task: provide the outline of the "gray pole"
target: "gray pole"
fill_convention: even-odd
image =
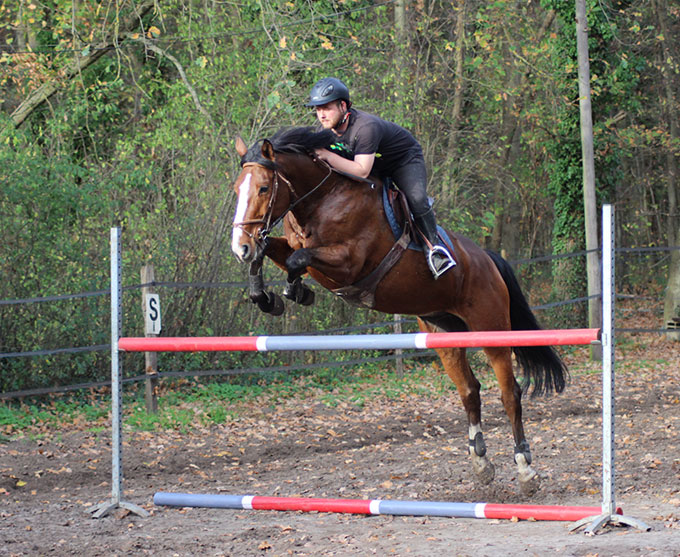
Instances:
[[[122,309],[121,260],[120,227],[111,228],[110,235],[111,323],[111,388],[112,410],[112,479],[111,500],[92,507],[88,510],[93,513],[93,518],[100,518],[116,508],[124,508],[141,516],[148,516],[148,512],[136,505],[121,500],[122,486],[122,373],[119,355],[119,339],[121,335]]]
[[[614,354],[615,339],[614,334],[615,284],[613,221],[614,217],[611,205],[605,205],[603,209],[602,242],[603,277],[602,286],[602,318],[603,322],[602,333],[602,355],[603,369],[602,380],[603,414],[603,488],[602,514],[613,515],[615,512],[615,488],[614,484],[615,458],[614,452],[615,448],[614,393],[614,367],[615,363]]]
[[[645,523],[634,518],[616,514],[615,495],[615,414],[614,408],[615,400],[615,347],[615,270],[614,260],[615,256],[614,213],[612,205],[606,204],[602,210],[602,318],[602,408],[603,454],[602,515],[582,518],[571,527],[572,531],[589,524],[584,532],[590,536],[609,523],[630,525],[642,530],[650,529]]]

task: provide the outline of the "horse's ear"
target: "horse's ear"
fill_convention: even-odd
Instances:
[[[242,157],[247,153],[247,147],[246,145],[240,136],[237,136],[235,141],[235,145],[237,153]]]
[[[267,159],[274,161],[275,157],[274,148],[269,140],[265,139],[263,142],[261,151],[263,156]]]

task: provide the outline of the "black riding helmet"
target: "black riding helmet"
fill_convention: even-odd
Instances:
[[[351,105],[349,89],[343,82],[336,78],[330,77],[326,77],[316,82],[310,92],[310,99],[306,106],[312,107],[316,106],[320,106],[336,100],[344,100],[347,104],[348,109]]]

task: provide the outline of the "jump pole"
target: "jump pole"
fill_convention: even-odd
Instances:
[[[592,535],[609,523],[629,525],[646,531],[651,529],[643,522],[634,518],[615,513],[615,412],[614,408],[615,398],[615,285],[615,241],[614,210],[612,204],[604,204],[602,212],[602,379],[603,415],[602,419],[603,453],[602,463],[603,471],[601,513],[579,519],[570,529],[575,530],[588,525],[583,532],[587,535]]]
[[[295,350],[406,349],[426,349],[452,347],[481,347],[568,345],[581,345],[599,343],[599,329],[567,329],[561,330],[495,331],[473,332],[437,333],[295,336],[216,337],[124,337],[119,339],[119,350],[134,352],[157,352],[161,351],[180,352],[219,351],[291,351]]]
[[[264,510],[345,513],[373,515],[432,516],[455,518],[499,519],[531,519],[539,521],[573,521],[588,517],[600,511],[599,507],[577,506],[518,505],[508,504],[439,502],[435,501],[372,500],[350,499],[330,499],[287,497],[270,497],[241,495],[173,493],[159,492],[154,495],[154,504],[162,506],[216,508],[246,510]]]

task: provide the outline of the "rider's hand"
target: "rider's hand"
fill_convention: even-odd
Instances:
[[[315,149],[315,154],[317,158],[324,161],[328,161],[328,155],[332,154],[328,150],[324,149]]]

